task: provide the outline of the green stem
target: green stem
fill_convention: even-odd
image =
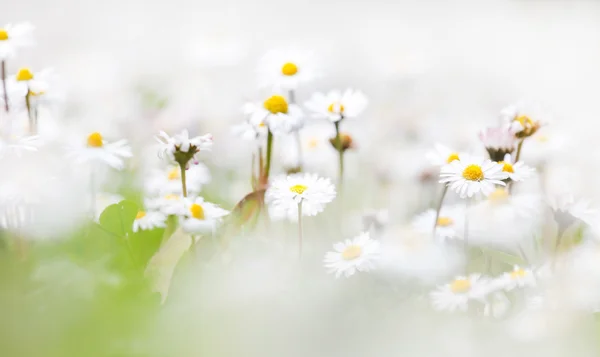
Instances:
[[[519,142],[517,149],[516,155],[515,158],[514,163],[517,163],[519,160],[521,153],[522,148],[524,141],[524,139],[521,139]]]
[[[30,134],[36,134],[37,132],[33,118],[31,105],[30,92],[28,87],[28,91],[25,97],[26,106],[28,115],[29,129]]]
[[[272,153],[273,139],[273,135],[271,131],[269,129],[267,139],[267,146],[265,172],[265,179],[268,183],[268,180],[270,172]]]
[[[180,163],[181,176],[182,186],[182,192],[184,197],[187,197],[187,191],[186,176],[186,172],[185,165],[181,165]]]
[[[302,218],[302,202],[301,200],[298,204],[298,250],[299,258],[303,257],[302,256],[303,239]]]
[[[445,196],[448,190],[448,185],[444,183],[444,188],[441,195],[440,199],[436,208],[436,212],[433,230],[433,235],[435,239],[435,236],[436,230],[438,225],[438,221]]]
[[[343,118],[336,122],[335,123],[336,137],[335,139],[336,147],[338,151],[339,157],[339,175],[338,179],[340,184],[343,182],[344,164],[344,151],[342,143],[342,140],[340,132],[340,128],[339,128],[341,120],[343,120]]]

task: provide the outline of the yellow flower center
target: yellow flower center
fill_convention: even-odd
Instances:
[[[204,210],[201,205],[197,204],[192,204],[190,208],[190,212],[192,216],[193,217],[200,220],[204,220],[205,219]]]
[[[470,181],[481,181],[484,179],[484,175],[482,169],[479,165],[471,164],[465,168],[462,174],[463,178]]]
[[[527,116],[525,115],[520,115],[514,120],[517,121],[525,128],[530,127],[534,125],[533,121]]]
[[[329,112],[334,113],[343,113],[345,109],[343,105],[337,103],[333,103],[329,105],[328,110]]]
[[[342,258],[345,260],[352,260],[356,259],[361,256],[362,252],[362,248],[360,246],[356,245],[351,245],[347,247],[346,247],[342,253]]]
[[[307,188],[307,186],[298,184],[299,185],[295,185],[291,187],[290,186],[290,191],[299,195],[303,193],[304,193]]]
[[[515,270],[510,273],[510,277],[513,279],[516,279],[525,277],[526,273],[526,272],[524,269],[520,268],[516,270]]]
[[[178,168],[173,168],[173,169],[169,171],[168,175],[168,179],[171,180],[178,180],[181,178],[180,173],[180,169]]]
[[[180,198],[180,196],[173,194],[167,194],[167,195],[163,197],[167,200],[179,200]]]
[[[1,28],[0,29],[0,41],[3,41],[8,40],[9,36],[8,37],[8,33],[5,29]]]
[[[465,279],[456,279],[450,284],[450,288],[453,293],[459,294],[463,294],[467,292],[471,289],[471,283],[469,280]]]
[[[285,63],[282,67],[282,74],[287,76],[291,76],[295,75],[298,71],[298,68],[296,64],[289,62],[287,63]]]
[[[451,225],[455,222],[449,217],[439,217],[437,220],[437,226],[446,227]]]
[[[90,147],[94,147],[98,148],[103,146],[103,139],[101,134],[97,132],[93,132],[95,133],[90,134],[87,139],[87,145]]]
[[[459,156],[458,153],[451,153],[448,157],[447,159],[447,163],[450,163],[456,160],[459,160]]]
[[[139,211],[137,214],[135,219],[137,220],[142,218],[146,216],[146,212],[142,211]]]
[[[33,79],[35,77],[34,76],[30,69],[25,67],[18,70],[20,71],[17,72],[16,79],[18,81],[28,81]]]
[[[514,173],[514,169],[512,164],[509,163],[504,161],[501,161],[498,163],[503,165],[503,171],[505,172]]]
[[[274,95],[267,99],[264,103],[264,108],[273,114],[282,113],[286,114],[288,111],[288,104],[286,100],[283,96],[278,95]]]
[[[311,149],[315,149],[318,145],[318,140],[315,138],[313,138],[308,141],[308,147]]]
[[[507,198],[509,194],[506,190],[502,188],[498,188],[488,196],[488,199],[495,202],[501,201]]]

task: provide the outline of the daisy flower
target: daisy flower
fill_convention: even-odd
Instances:
[[[344,118],[353,118],[358,116],[363,112],[367,105],[368,101],[366,97],[362,92],[351,89],[348,89],[344,92],[335,90],[325,94],[319,92],[313,94],[309,101],[305,102],[305,106],[312,112],[314,117],[327,119],[333,122],[336,122]]]
[[[294,90],[300,85],[311,81],[315,78],[317,74],[315,70],[315,60],[312,52],[304,52],[292,48],[281,50],[272,50],[266,53],[260,60],[257,72],[259,79],[260,87],[267,87],[276,88],[284,90]]]
[[[267,126],[265,122],[261,121],[256,123],[251,121],[254,106],[251,103],[250,106],[244,108],[244,113],[250,114],[243,123],[233,126],[232,131],[233,135],[247,141],[255,141],[260,139],[266,137],[267,133]],[[258,117],[253,118],[258,120]]]
[[[182,228],[187,232],[191,234],[205,234],[214,232],[218,224],[224,216],[228,215],[229,211],[223,209],[212,203],[207,202],[206,203],[202,197],[198,197],[194,198],[185,198],[184,203],[185,211],[180,219],[181,219]]]
[[[11,81],[18,87],[20,92],[29,93],[31,97],[41,96],[49,90],[51,82],[54,76],[54,69],[45,69],[38,72],[33,72],[29,67],[21,67]]]
[[[140,230],[151,230],[155,228],[162,228],[166,227],[166,222],[167,216],[163,213],[159,211],[139,211],[133,223],[133,232],[137,232]]]
[[[426,157],[431,164],[435,166],[443,166],[451,163],[456,160],[460,160],[462,155],[458,152],[451,149],[441,144],[435,144],[434,148],[435,149],[427,153]]]
[[[92,132],[87,138],[87,140],[80,140],[80,142],[75,145],[70,146],[68,155],[70,156],[79,164],[91,162],[102,162],[118,170],[124,169],[124,158],[132,157],[131,149],[127,144],[127,140],[123,139],[112,143],[107,143],[99,132]]]
[[[299,205],[301,204],[302,216],[314,216],[323,211],[326,204],[332,201],[336,195],[335,187],[328,178],[322,178],[314,174],[304,173],[306,174],[295,174],[287,176],[284,175],[274,178],[265,195],[265,201],[269,207],[269,213],[273,219],[288,219],[292,221],[297,221]]]
[[[534,287],[536,284],[536,280],[535,275],[532,269],[528,269],[519,267],[520,266],[515,265],[512,272],[508,272],[503,274],[502,279],[504,283],[504,289],[507,291],[513,290],[517,287],[521,288],[526,287]]]
[[[436,237],[442,240],[451,239],[462,239],[462,237],[464,226],[464,219],[465,213],[463,207],[456,205],[457,206],[442,207],[436,223],[436,210],[430,209],[418,215],[413,221],[413,226],[415,230],[425,233],[432,233],[435,228]]]
[[[443,311],[448,311],[452,312],[457,310],[464,311],[468,310],[468,303],[473,300],[482,302],[485,297],[487,290],[485,287],[485,282],[481,279],[479,274],[472,274],[468,276],[458,276],[450,283],[439,287],[434,291],[430,293],[433,306],[436,310]]]
[[[533,176],[535,169],[527,166],[521,161],[515,163],[512,158],[512,155],[507,153],[504,157],[502,161],[498,162],[499,164],[503,165],[502,171],[505,172],[512,181],[522,181],[529,178]]]
[[[347,239],[346,241],[337,243],[333,245],[334,251],[326,253],[324,260],[325,267],[329,269],[329,273],[335,273],[337,279],[342,275],[349,277],[353,275],[357,272],[367,272],[375,269],[379,254],[380,245],[378,241],[371,239],[368,233],[363,233],[351,240]]]
[[[183,165],[187,164],[190,160],[195,159],[196,154],[201,151],[210,151],[213,144],[213,139],[211,134],[207,134],[191,138],[187,129],[178,134],[171,137],[162,130],[156,138],[156,139],[161,145],[158,156],[166,158],[174,162],[183,163]]]
[[[502,180],[506,179],[508,175],[502,171],[503,166],[495,162],[476,157],[467,156],[459,160],[455,160],[441,168],[440,176],[441,178],[439,182],[448,184],[450,189],[454,190],[459,194],[461,198],[472,197],[481,193],[486,196],[493,192],[495,184],[506,186]]]
[[[502,118],[509,130],[515,133],[514,135],[517,139],[521,139],[529,137],[535,134],[541,126],[541,122],[538,120],[531,119],[530,115],[526,114],[519,106],[510,106],[502,110],[501,115]]]
[[[146,183],[146,192],[151,195],[157,195],[159,196],[167,194],[182,194],[181,170],[179,166],[170,166],[165,169],[156,170],[151,173]],[[206,166],[200,163],[188,166],[186,170],[186,181],[187,193],[199,193],[204,185],[210,182],[211,179],[210,172]]]
[[[487,128],[479,133],[479,138],[484,145],[492,161],[502,161],[506,154],[510,154],[515,150],[517,141],[515,134],[510,128],[504,127],[494,127],[490,128]]]
[[[8,24],[1,28],[0,29],[0,59],[6,59],[15,56],[18,48],[27,47],[33,45],[34,43],[32,34],[35,27],[29,23],[20,23],[14,25]]]
[[[244,106],[244,111],[249,117],[249,122],[253,125],[259,125],[264,122],[270,131],[275,135],[289,134],[298,130],[304,125],[303,113],[300,107],[297,105],[289,103],[287,97],[281,94],[273,94],[261,103],[249,103]]]

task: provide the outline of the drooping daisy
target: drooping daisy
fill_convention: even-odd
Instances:
[[[495,162],[476,157],[467,156],[459,160],[455,160],[441,168],[440,177],[440,183],[447,183],[451,189],[457,192],[461,198],[470,197],[481,194],[486,196],[494,191],[494,185],[500,185],[505,186],[505,182],[501,181],[509,176],[503,170],[503,166]]]
[[[487,293],[487,289],[485,287],[485,282],[480,279],[480,274],[472,274],[466,277],[464,276],[458,276],[450,283],[439,287],[434,291],[430,293],[433,306],[436,310],[443,311],[448,311],[452,312],[457,310],[464,311],[468,310],[468,304],[471,300],[482,302]]]
[[[376,268],[376,264],[379,257],[379,251],[380,245],[378,241],[371,239],[368,233],[361,233],[360,235],[351,240],[350,239],[334,244],[334,251],[326,253],[324,260],[325,267],[329,269],[329,273],[335,273],[337,279],[342,275],[349,277],[353,275],[357,272],[367,272]]]
[[[19,157],[25,152],[35,152],[43,144],[39,136],[26,136],[24,137],[11,137],[6,139],[0,138],[0,158],[6,155],[15,155]]]
[[[432,165],[437,166],[443,166],[451,163],[456,160],[460,160],[463,155],[458,152],[451,149],[441,144],[435,144],[434,148],[435,149],[427,153],[426,158],[430,161]]]
[[[260,123],[265,123],[270,131],[275,135],[289,134],[298,130],[304,125],[303,113],[301,109],[298,105],[289,103],[288,98],[282,94],[273,94],[267,98],[261,103],[247,103],[244,107],[244,111],[249,117],[249,122],[254,125],[260,125]]]
[[[223,209],[212,203],[207,202],[201,197],[194,198],[186,198],[184,201],[185,211],[181,218],[182,229],[191,234],[204,234],[213,233],[223,217],[229,214],[229,211]]]
[[[343,92],[337,90],[331,91],[325,95],[325,94],[319,92],[313,94],[309,101],[305,102],[305,106],[312,112],[314,117],[327,119],[333,122],[336,122],[344,118],[353,118],[358,116],[363,112],[367,105],[368,101],[366,97],[362,92],[351,89],[348,89],[342,93]]]
[[[504,283],[504,289],[508,291],[515,289],[517,287],[521,288],[526,287],[534,287],[536,284],[536,279],[535,274],[532,269],[523,268],[516,265],[513,267],[513,271],[509,272],[503,274],[502,278]]]
[[[288,219],[292,221],[298,221],[298,210],[301,203],[302,216],[314,216],[323,211],[326,204],[332,201],[336,195],[335,187],[328,178],[322,178],[314,174],[304,173],[306,174],[295,174],[287,176],[284,175],[274,178],[265,195],[265,201],[269,207],[269,214],[274,219]]]
[[[8,24],[1,28],[0,29],[0,59],[6,59],[15,56],[18,48],[28,47],[34,44],[33,35],[34,26],[29,23],[20,23],[14,25]]]
[[[181,170],[179,166],[170,166],[165,169],[158,169],[152,172],[149,176],[145,186],[147,194],[155,196],[162,196],[168,194],[182,194]],[[186,170],[186,186],[188,194],[199,193],[204,185],[210,182],[211,178],[209,169],[203,163],[199,163],[194,165],[189,165]]]
[[[257,72],[259,79],[260,86],[285,90],[294,90],[300,85],[311,81],[317,76],[314,56],[312,52],[304,52],[291,48],[282,50],[272,50],[266,53],[260,60]]]
[[[522,181],[529,178],[533,176],[535,169],[525,165],[522,161],[514,163],[511,154],[506,154],[501,162],[497,162],[503,166],[502,171],[505,172],[512,181]]]
[[[443,206],[436,222],[436,210],[430,209],[418,215],[413,221],[413,226],[415,230],[425,233],[432,233],[435,229],[436,237],[442,240],[451,239],[462,239],[463,233],[465,212],[462,206],[457,205],[455,206]]]
[[[492,161],[502,161],[506,154],[511,154],[516,148],[517,140],[514,133],[510,128],[504,127],[490,127],[480,132],[479,137],[481,141],[484,145]]]
[[[87,140],[82,140],[78,143],[69,147],[69,151],[68,155],[72,157],[77,164],[92,162],[102,162],[118,170],[124,169],[124,158],[132,157],[132,152],[125,139],[110,143],[106,142],[103,137],[99,132],[94,132],[88,135]]]
[[[138,232],[138,230],[150,230],[156,228],[162,228],[166,227],[166,222],[167,216],[163,213],[159,211],[139,211],[133,223],[133,232]]]
[[[541,126],[541,121],[532,118],[531,115],[524,112],[519,106],[513,105],[502,110],[501,116],[508,128],[515,133],[515,138],[522,139],[534,135]]]
[[[156,138],[156,139],[161,145],[159,152],[160,156],[175,162],[186,164],[191,160],[195,160],[195,155],[202,151],[210,151],[213,144],[213,139],[211,134],[207,134],[191,138],[187,129],[178,134],[171,137],[162,130]]]

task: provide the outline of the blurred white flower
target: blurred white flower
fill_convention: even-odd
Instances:
[[[187,232],[191,234],[206,234],[214,232],[218,224],[223,217],[229,214],[229,211],[223,209],[212,203],[204,201],[203,197],[198,197],[194,198],[184,198],[184,203],[185,211],[180,219],[182,228]]]
[[[161,145],[159,152],[159,156],[167,159],[173,162],[177,161],[179,153],[183,154],[187,159],[186,164],[191,158],[195,160],[195,156],[198,152],[205,151],[210,151],[213,145],[213,138],[211,134],[207,134],[191,138],[187,129],[180,133],[171,137],[162,130],[156,138],[156,139]]]
[[[444,166],[453,162],[460,159],[460,157],[464,155],[456,151],[454,151],[447,147],[439,143],[434,145],[434,150],[430,151],[426,154],[426,157],[431,164],[435,166]]]
[[[535,169],[530,167],[526,165],[521,161],[517,162],[513,162],[512,155],[507,153],[504,157],[503,161],[497,162],[502,165],[502,171],[506,173],[511,180],[516,181],[522,181],[529,178],[533,176]]]
[[[260,60],[257,72],[260,86],[286,90],[294,90],[300,85],[311,81],[317,76],[316,67],[316,61],[312,52],[301,51],[293,48],[274,50],[269,51]]]
[[[132,152],[125,139],[110,143],[106,142],[99,132],[92,132],[87,138],[87,140],[76,140],[79,142],[68,145],[68,154],[77,164],[98,162],[106,164],[118,170],[124,169],[124,158],[132,157]]]
[[[25,152],[35,152],[43,143],[39,136],[33,135],[35,136],[29,136],[17,137],[11,136],[8,138],[0,138],[0,158],[6,155],[13,155],[19,157]]]
[[[0,28],[0,59],[3,60],[15,56],[18,48],[31,46],[34,44],[33,35],[34,26],[29,23],[25,22],[24,23],[12,24],[6,24],[4,27]]]
[[[256,123],[252,122],[253,115],[252,114],[253,105],[251,103],[250,106],[243,109],[246,111],[246,108],[250,114],[246,118],[243,123],[236,125],[232,127],[232,132],[235,136],[239,137],[244,140],[249,141],[254,141],[258,140],[267,136],[267,131],[268,131],[266,123],[263,121]]]
[[[420,214],[413,219],[413,225],[414,229],[420,232],[432,234],[435,226],[436,237],[443,241],[447,239],[462,239],[463,237],[465,211],[463,205],[454,205],[452,206],[444,206],[441,208],[439,216],[436,223],[436,210],[430,209]]]
[[[363,112],[369,102],[366,97],[362,92],[350,89],[343,92],[336,90],[331,91],[325,95],[319,92],[313,94],[310,99],[305,105],[312,113],[314,117],[319,118],[327,119],[333,122],[336,122],[344,118],[354,118],[358,116]]]
[[[170,166],[165,169],[156,169],[149,174],[145,184],[145,188],[148,195],[155,196],[163,196],[167,194],[176,194],[180,195],[183,193],[181,175],[181,168],[178,166]],[[199,193],[204,185],[210,182],[211,178],[209,169],[202,163],[189,165],[186,170],[186,188],[188,194],[195,194]]]
[[[260,127],[261,123],[266,123],[270,131],[275,135],[289,134],[298,130],[304,125],[304,115],[300,107],[294,104],[288,103],[288,99],[284,95],[274,94],[269,97],[262,103],[247,103],[244,107],[244,111],[249,117],[249,124]]]
[[[494,191],[494,185],[500,185],[505,186],[505,182],[501,181],[509,176],[503,170],[503,166],[497,163],[477,157],[465,156],[459,160],[455,160],[441,168],[440,176],[441,178],[439,182],[448,184],[450,189],[455,191],[463,198],[481,194],[486,196]]]
[[[153,198],[149,198],[145,199],[145,205],[148,209],[153,210],[158,210],[166,215],[184,215],[186,211],[186,206],[184,198],[181,193],[177,194],[167,194],[160,197]]]
[[[501,111],[501,118],[506,127],[511,131],[515,133],[515,137],[521,139],[534,135],[541,126],[542,124],[539,117],[540,113],[538,109],[528,108],[522,104],[515,105],[512,105],[505,108]]]
[[[326,204],[332,202],[336,195],[335,187],[328,178],[322,178],[315,174],[304,173],[306,174],[295,174],[287,176],[283,175],[273,178],[272,182],[267,190],[265,197],[265,201],[269,207],[269,214],[274,219],[288,219],[292,221],[298,221],[298,214],[299,204],[302,204],[302,216],[314,216],[323,211]]]
[[[514,133],[510,128],[504,127],[490,127],[480,132],[479,137],[486,149],[492,161],[502,161],[506,154],[511,154],[516,148],[517,140]]]
[[[457,310],[464,311],[468,310],[468,302],[474,300],[482,303],[488,292],[485,281],[480,278],[480,274],[472,274],[468,276],[458,276],[450,283],[439,287],[434,291],[430,293],[433,306],[436,310],[443,311],[448,311],[452,312]]]
[[[337,243],[333,245],[334,251],[326,253],[324,260],[325,267],[329,269],[328,273],[335,273],[337,279],[342,275],[349,277],[353,275],[357,272],[367,272],[376,268],[376,264],[379,257],[380,244],[378,241],[371,239],[368,233],[361,233],[360,235],[351,240],[350,239]]]
[[[159,211],[139,211],[137,214],[133,223],[133,232],[137,232],[140,230],[150,230],[156,228],[162,228],[166,227],[166,222],[167,216],[163,213]]]
[[[51,81],[54,74],[54,69],[45,69],[38,72],[33,72],[29,67],[21,67],[12,79],[11,79],[17,87],[20,87],[20,92],[24,92],[24,94],[30,93],[33,97],[42,95],[49,90]]]
[[[534,287],[536,284],[536,278],[533,270],[528,268],[523,268],[516,265],[513,267],[513,271],[502,274],[502,279],[504,283],[504,289],[508,291],[515,289],[517,287],[521,288],[526,287]]]
[[[597,232],[600,230],[600,211],[592,205],[592,201],[586,198],[582,198],[576,199],[574,195],[570,194],[559,194],[547,198],[547,203],[554,211],[554,215],[555,219],[562,229],[563,229],[573,223],[575,219],[581,220]]]

